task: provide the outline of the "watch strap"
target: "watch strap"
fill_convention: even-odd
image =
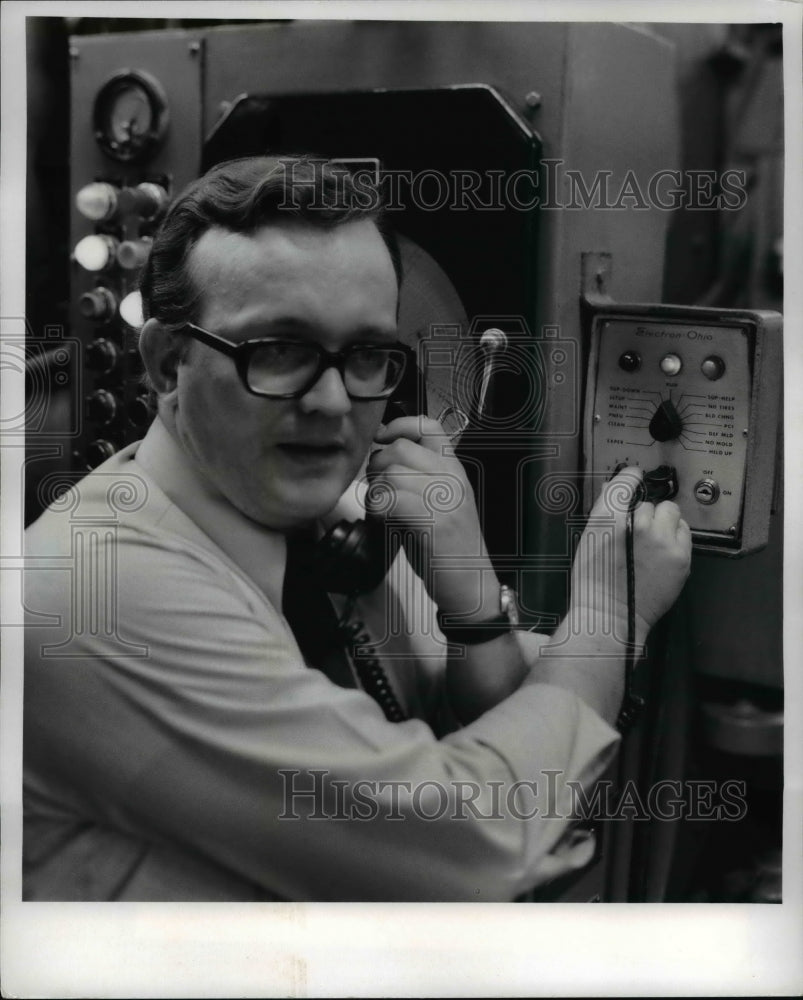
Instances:
[[[511,631],[511,623],[507,613],[502,613],[490,619],[480,622],[462,625],[450,625],[445,623],[443,613],[438,612],[438,624],[445,638],[451,643],[466,645],[477,645],[494,639]]]
[[[439,610],[437,617],[440,629],[448,642],[463,645],[477,645],[491,640],[508,633],[519,623],[515,592],[506,585],[501,585],[499,605],[500,613],[492,618],[468,624],[449,624],[444,620],[447,616]]]

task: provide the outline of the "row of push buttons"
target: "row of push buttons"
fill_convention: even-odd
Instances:
[[[714,355],[706,357],[701,363],[700,368],[703,375],[711,381],[719,380],[724,374],[726,369],[725,363],[721,357]],[[671,377],[678,375],[683,367],[683,362],[679,354],[669,353],[662,357],[659,363],[659,367],[664,374]],[[642,363],[641,355],[637,351],[629,350],[622,353],[619,359],[619,367],[626,372],[634,372],[640,370]]]

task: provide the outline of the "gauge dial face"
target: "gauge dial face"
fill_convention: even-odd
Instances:
[[[110,78],[99,91],[95,101],[93,121],[96,140],[106,154],[116,160],[126,162],[140,160],[153,153],[164,137],[167,125],[167,102],[164,92],[156,79],[142,71],[123,71]]]

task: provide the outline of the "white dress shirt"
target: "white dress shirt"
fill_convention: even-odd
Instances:
[[[529,679],[514,694],[463,729],[444,727],[443,640],[427,626],[435,611],[401,554],[381,587],[360,601],[355,611],[377,648],[409,720],[393,725],[364,690],[342,688],[305,664],[280,608],[286,547],[283,535],[257,525],[209,490],[158,418],[143,441],[125,448],[58,499],[27,532],[26,609],[24,898],[32,900],[508,900],[541,882],[589,862],[594,842],[570,831],[568,781],[593,782],[611,762],[619,736],[595,712],[568,691]],[[528,658],[536,659],[543,636],[521,635]],[[365,804],[365,789],[374,789],[376,816]],[[343,505],[356,509],[353,495]]]

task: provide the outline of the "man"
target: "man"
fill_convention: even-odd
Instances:
[[[141,286],[146,317],[139,344],[159,413],[143,441],[121,451],[55,503],[29,531],[27,577],[25,897],[29,899],[212,900],[506,900],[589,859],[592,844],[572,832],[570,782],[593,782],[612,759],[623,686],[623,512],[615,515],[615,562],[601,560],[604,540],[585,535],[574,571],[574,619],[589,626],[551,638],[511,632],[500,610],[500,586],[485,550],[472,493],[442,431],[433,420],[403,415],[382,424],[387,401],[403,372],[396,342],[399,265],[379,210],[362,208],[348,185],[307,162],[258,158],[218,166],[178,198],[157,235]],[[310,620],[292,631],[286,581],[288,541],[358,513],[354,483],[364,471],[372,486],[366,499],[371,517],[405,528],[405,543],[383,580],[343,609],[384,667],[376,689],[390,692],[403,720],[393,723],[350,673],[334,682],[324,671],[337,651],[320,648],[313,663],[299,648],[327,629],[309,568]],[[689,532],[674,504],[641,504],[635,515],[637,643],[673,602],[688,572]],[[450,482],[460,502],[426,506],[426,488]],[[72,573],[37,568],[38,556],[71,558]],[[435,605],[448,635],[462,639],[454,648],[426,624]],[[613,632],[592,631],[590,620],[612,607]]]

